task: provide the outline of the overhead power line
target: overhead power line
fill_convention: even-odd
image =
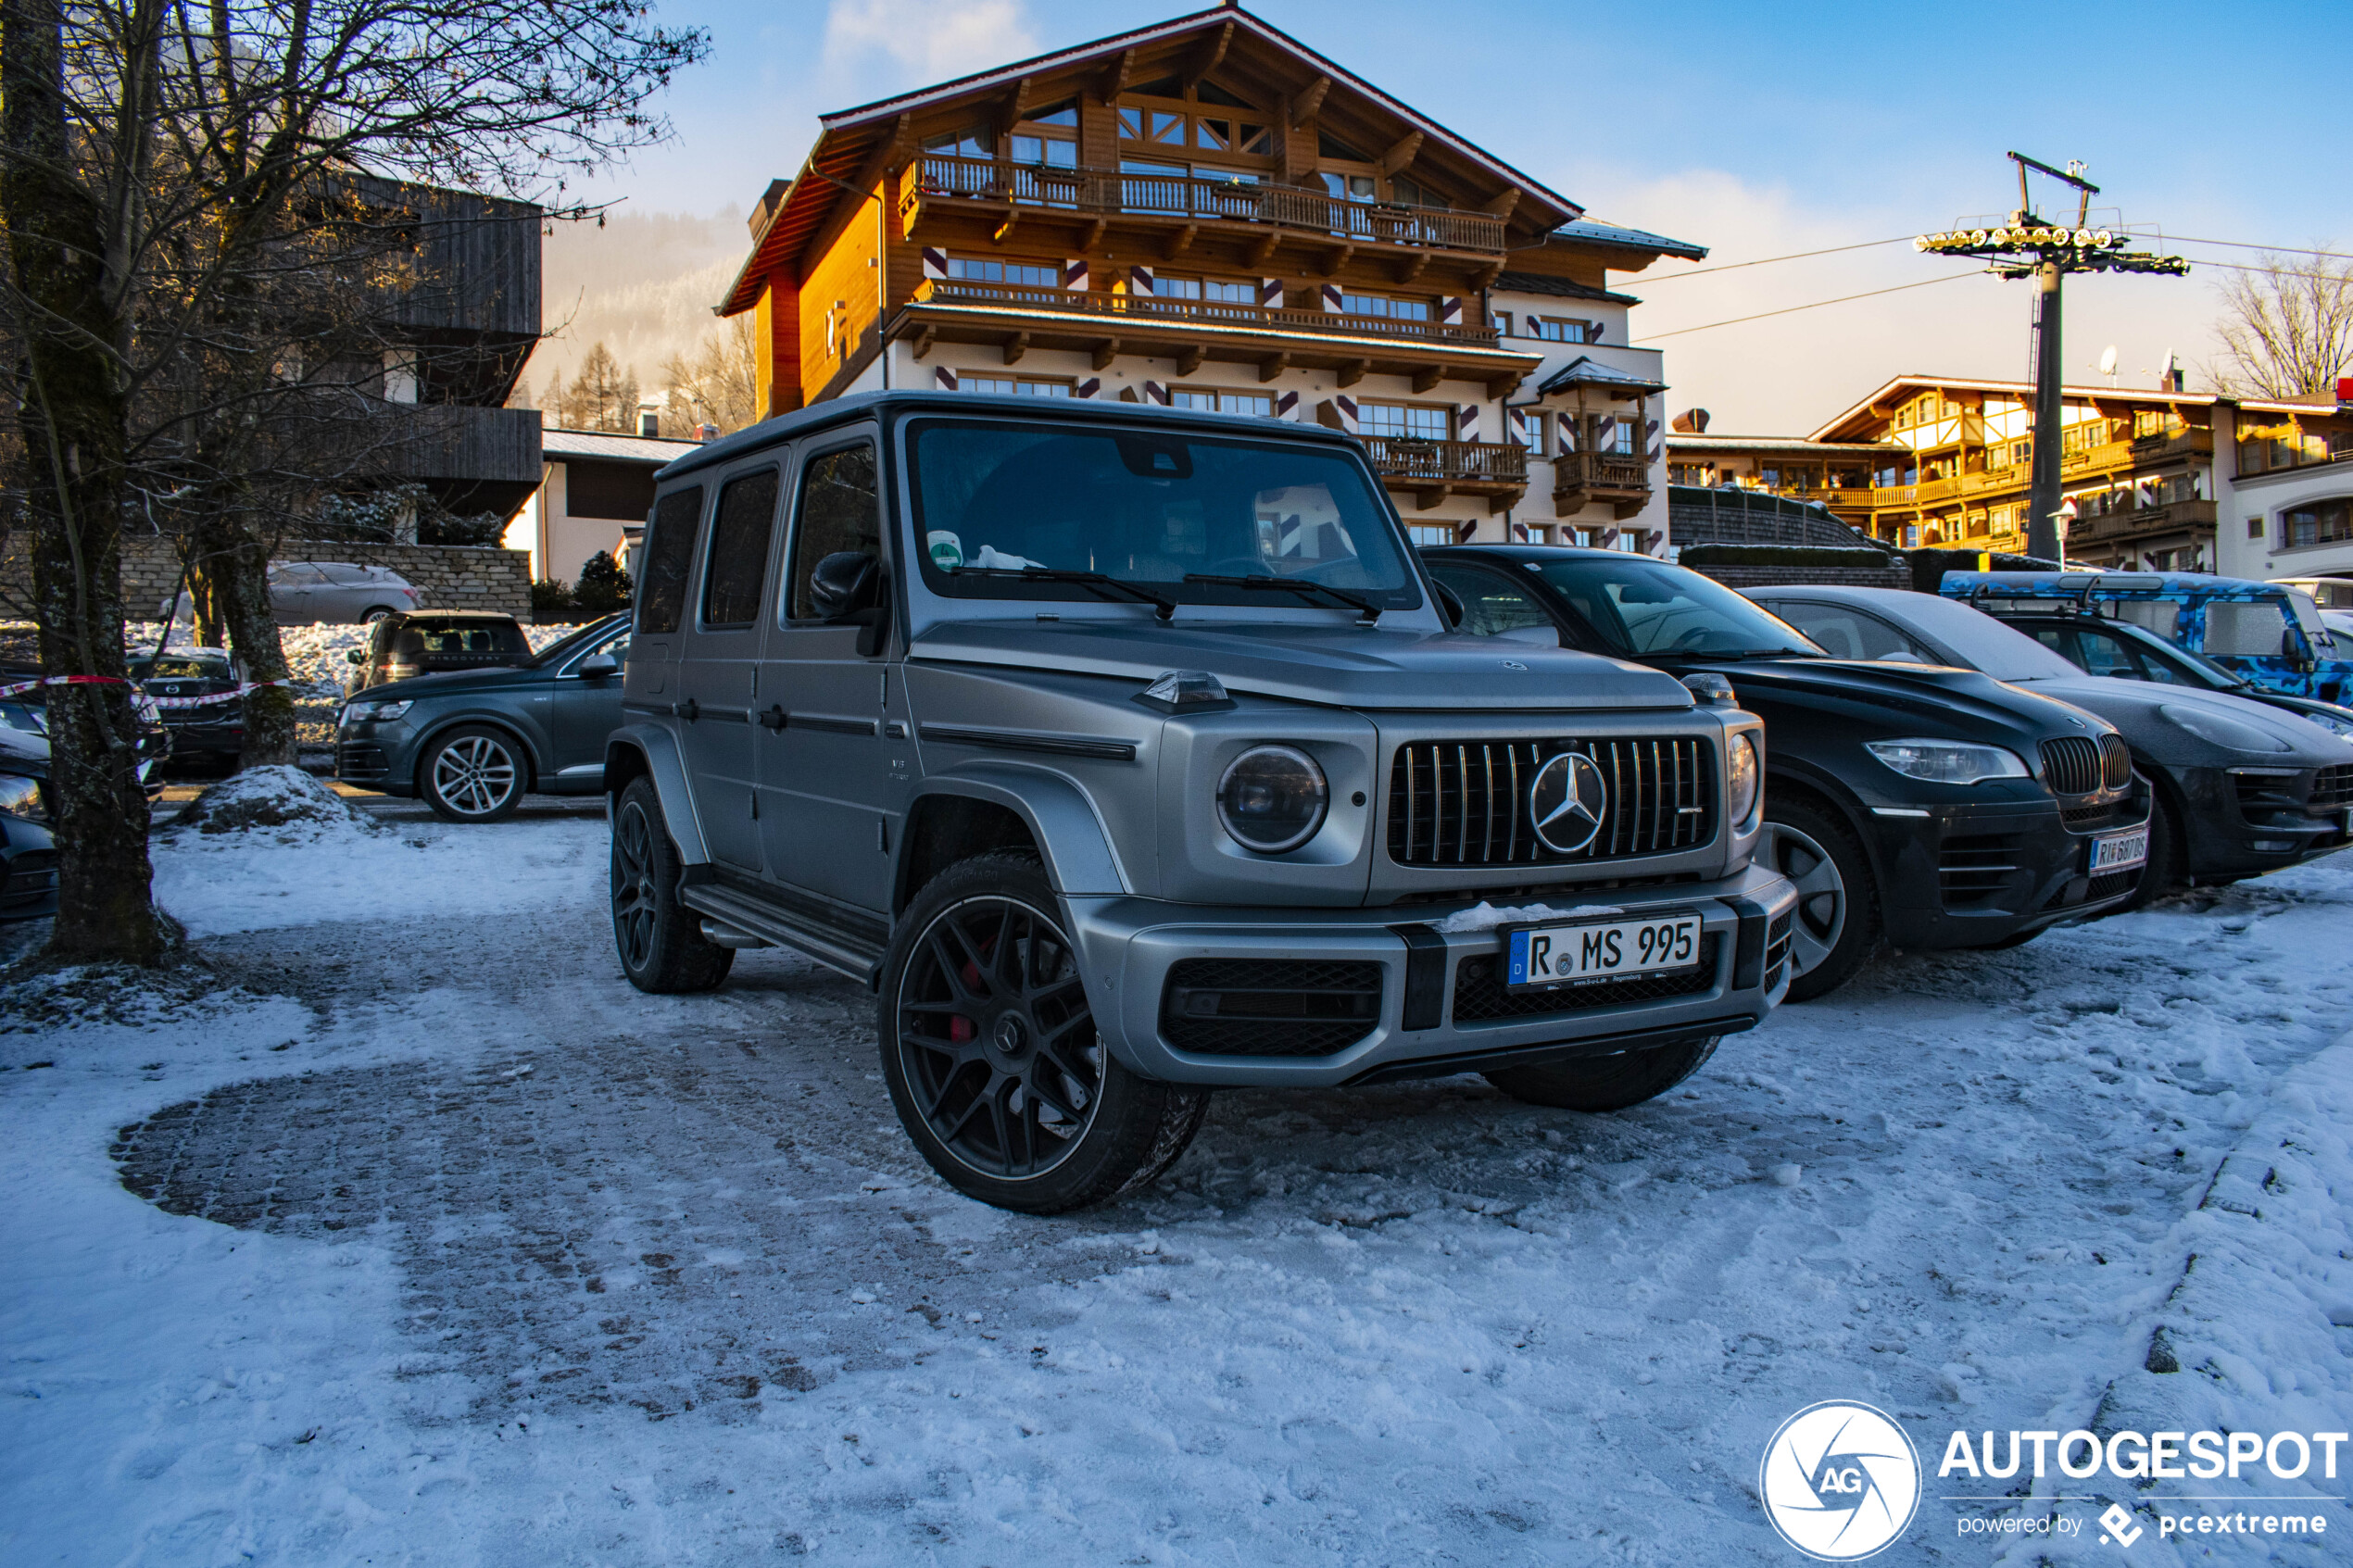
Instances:
[[[1938,278],[1823,300],[1665,332],[1650,334],[1635,342],[1644,344],[1670,337],[1799,312],[1880,295],[1931,286],[1962,278],[1983,275],[1981,270],[1973,270]]]
[[[1874,242],[1868,242],[1718,266],[1640,280],[1642,286],[1647,289],[1661,282],[1675,281],[1756,266],[1838,254],[1906,242],[1912,237],[1907,234]]]
[[[2187,236],[2159,236],[2170,243],[2217,245],[2230,248],[2247,249],[2262,252],[2317,257],[2330,259],[2353,260],[2353,254],[2309,248],[2198,238]]]

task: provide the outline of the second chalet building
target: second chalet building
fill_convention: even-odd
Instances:
[[[829,116],[799,177],[772,186],[753,219],[753,250],[719,309],[757,313],[762,417],[859,390],[914,387],[1124,400],[1322,422],[1360,434],[1419,542],[1519,538],[1655,550],[1667,542],[1661,355],[1628,345],[1628,296],[1610,288],[1609,274],[1705,255],[1699,246],[1583,219],[1580,207],[1244,11],[1228,6]]]

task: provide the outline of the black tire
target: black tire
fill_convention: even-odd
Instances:
[[[640,775],[624,787],[613,809],[609,875],[616,948],[623,972],[636,988],[653,994],[694,993],[716,988],[728,974],[736,951],[708,941],[701,934],[700,917],[677,900],[681,862],[651,781]]]
[[[528,757],[522,745],[508,732],[486,725],[461,726],[434,739],[419,759],[416,779],[419,794],[437,815],[452,822],[481,823],[497,822],[512,814],[527,791],[530,775]]]
[[[390,606],[375,606],[365,610],[359,619],[359,624],[371,625],[396,613]]]
[[[1482,1074],[1492,1085],[1513,1098],[1539,1106],[1589,1112],[1608,1112],[1627,1109],[1656,1098],[1687,1079],[1713,1056],[1720,1037],[1710,1035],[1611,1054],[1571,1059],[1556,1064],[1502,1069]]]
[[[2150,835],[2147,857],[2133,893],[2112,911],[2118,913],[2137,909],[2181,888],[2183,882],[2183,837],[2179,815],[2160,792],[2154,798],[2149,822]]]
[[[1798,885],[1799,900],[1793,914],[1791,958],[1793,973],[1787,999],[1803,1002],[1827,994],[1845,983],[1880,947],[1883,935],[1881,899],[1867,855],[1843,821],[1804,799],[1775,799],[1768,793],[1765,828],[1756,859]]]
[[[998,851],[960,861],[926,884],[900,920],[887,958],[878,1012],[883,1072],[900,1118],[922,1156],[951,1186],[981,1201],[1017,1211],[1049,1215],[1097,1203],[1150,1184],[1178,1160],[1201,1126],[1210,1098],[1207,1089],[1146,1080],[1120,1065],[1096,1034],[1075,949],[1062,927],[1057,899],[1034,855]]]

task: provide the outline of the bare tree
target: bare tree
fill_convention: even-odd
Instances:
[[[668,383],[668,415],[681,428],[711,423],[723,434],[731,433],[757,421],[758,368],[757,325],[748,312],[721,322],[691,353],[673,353],[664,363],[661,373]]]
[[[645,102],[708,46],[702,32],[654,26],[644,0],[0,0],[0,226],[7,236],[0,312],[16,351],[17,408],[44,670],[120,682],[124,670],[119,569],[122,529],[134,502],[211,483],[215,515],[230,520],[220,610],[250,671],[265,678],[284,669],[268,608],[267,555],[240,472],[251,455],[204,438],[198,420],[134,443],[138,409],[171,401],[160,389],[208,357],[238,370],[206,410],[273,392],[286,345],[269,341],[271,284],[301,273],[305,237],[349,222],[332,194],[354,172],[527,198],[562,191],[568,178],[667,133]],[[128,689],[117,683],[54,687],[50,711],[61,901],[50,951],[65,960],[156,960],[166,940],[154,921]]]
[[[2224,347],[2224,367],[2214,378],[2224,392],[2287,399],[2333,395],[2336,379],[2353,370],[2353,263],[2333,262],[2321,256],[2290,258],[2265,252],[2254,269],[2233,273],[2221,286],[2225,313],[2217,330]]]
[[[591,346],[573,380],[560,393],[554,406],[561,428],[635,433],[640,388],[634,370],[623,368],[600,340]]]

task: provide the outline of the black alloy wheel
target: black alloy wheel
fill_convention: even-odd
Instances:
[[[904,916],[888,960],[880,1018],[886,1076],[903,1124],[935,1171],[966,1194],[1003,1207],[1048,1214],[1094,1202],[1151,1181],[1183,1153],[1206,1110],[1207,1091],[1146,1081],[1118,1065],[1100,1037],[1082,980],[1077,950],[1060,924],[1051,890],[1034,857],[995,853],[963,862],[932,882]]]
[[[722,983],[732,966],[735,951],[703,938],[698,917],[676,900],[681,863],[662,820],[659,797],[649,780],[640,776],[624,787],[613,811],[610,864],[610,891],[616,947],[625,975],[638,989],[660,995],[710,990]]]

